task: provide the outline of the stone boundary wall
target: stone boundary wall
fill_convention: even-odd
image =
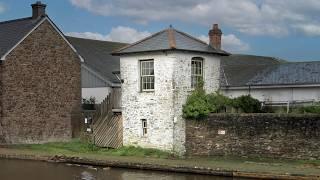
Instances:
[[[222,155],[226,156],[263,157],[279,158],[300,159],[320,159],[320,115],[306,115],[252,114],[218,114],[211,115],[207,118],[202,120],[186,120],[186,154],[191,155],[218,156]]]

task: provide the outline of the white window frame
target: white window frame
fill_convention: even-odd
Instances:
[[[154,91],[155,85],[154,65],[154,59],[148,59],[146,60],[141,60],[139,61],[140,71],[140,88],[142,92],[150,92]],[[151,69],[149,65],[148,68],[143,67],[143,63],[151,63],[151,61],[153,65]],[[149,81],[148,80],[149,78],[153,78],[153,80]],[[146,87],[144,87],[144,83],[146,83]],[[150,71],[152,72],[153,70],[153,73],[150,73]],[[147,74],[146,71],[149,71]],[[149,83],[149,87],[148,85]]]
[[[147,121],[146,119],[141,119],[142,125],[142,135],[145,136],[146,136],[148,132]]]
[[[192,89],[196,88],[196,87],[198,83],[200,78],[202,78],[202,81],[204,76],[204,72],[203,69],[204,71],[203,65],[204,67],[204,58],[200,57],[193,57],[191,60],[191,87]],[[195,73],[193,67],[194,62],[196,63],[200,63],[200,73],[197,72],[199,72],[199,68]],[[194,83],[194,78],[197,78],[195,85]],[[198,68],[197,65],[196,68]]]

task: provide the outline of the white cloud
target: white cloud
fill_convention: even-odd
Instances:
[[[5,9],[4,3],[3,5],[0,1],[0,13],[2,13],[6,10]]]
[[[302,25],[298,25],[297,24],[296,29],[299,31],[309,36],[320,36],[320,25],[318,24],[300,24]]]
[[[222,35],[222,49],[223,49],[232,53],[247,52],[250,48],[249,44],[246,43],[240,40],[237,36],[233,34],[230,34],[226,35]],[[201,40],[207,43],[209,43],[209,39],[208,36],[202,35],[198,37]]]
[[[90,39],[100,40],[111,41],[123,42],[128,43],[132,43],[142,39],[146,37],[151,35],[151,33],[147,31],[137,31],[136,29],[129,27],[117,26],[119,27],[112,28],[109,34],[104,35],[99,33],[89,32],[70,32],[65,34],[67,35],[77,37],[85,38]]]
[[[296,27],[303,24],[320,24],[319,14],[320,8],[320,0],[196,0],[160,0],[138,0],[140,1],[124,0],[111,1],[103,0],[69,0],[73,5],[99,15],[108,16],[123,16],[131,19],[137,22],[146,23],[151,21],[178,20],[207,26],[213,23],[218,23],[235,29],[240,32],[252,35],[261,35],[284,36],[296,30]],[[298,32],[306,33],[311,32],[300,31]]]
[[[129,27],[117,26],[119,27],[112,28],[109,34],[103,34],[91,32],[70,32],[66,33],[66,35],[76,37],[99,40],[112,41],[130,43],[132,43],[140,40],[151,35],[151,33],[147,31],[137,31],[136,29]],[[225,50],[232,52],[244,52],[249,50],[250,48],[249,44],[246,43],[240,40],[237,36],[233,34],[229,34],[227,35],[222,35],[222,48]],[[207,43],[208,43],[208,36],[200,35],[202,36],[198,36],[199,39]]]

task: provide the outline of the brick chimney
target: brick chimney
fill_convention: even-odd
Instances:
[[[209,45],[214,48],[217,49],[221,49],[221,41],[222,33],[221,28],[220,30],[218,24],[213,24],[213,26],[211,30],[210,30],[208,34],[209,36]]]
[[[36,18],[42,17],[46,15],[45,8],[46,8],[46,4],[42,4],[41,1],[38,1],[30,6],[32,6],[32,18],[34,19],[38,19]]]

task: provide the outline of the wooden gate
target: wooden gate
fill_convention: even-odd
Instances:
[[[112,91],[98,107],[95,114],[93,118],[93,123],[92,127],[93,131],[93,136],[92,134],[93,141],[96,146],[103,147],[118,148],[122,146],[122,128],[123,128],[122,124],[121,107],[120,100],[121,96],[120,92],[120,88],[114,88]]]

